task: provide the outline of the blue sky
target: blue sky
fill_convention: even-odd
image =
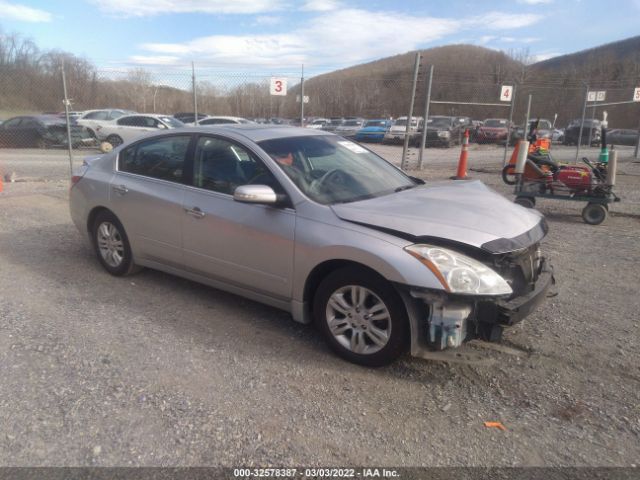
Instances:
[[[308,73],[327,71],[417,49],[456,43],[468,43],[506,51],[527,49],[534,59],[543,59],[576,51],[640,34],[640,0],[514,0],[510,1],[342,0],[0,0],[0,28],[6,33],[17,32],[34,40],[43,49],[57,48],[85,57],[103,69],[141,66],[152,69],[180,68],[194,61],[199,65],[223,66],[230,71],[249,67],[256,71],[272,70],[295,71],[303,62]]]

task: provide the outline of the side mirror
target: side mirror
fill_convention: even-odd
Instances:
[[[157,126],[158,129],[167,129],[166,125],[165,125],[161,123],[160,122]]]
[[[272,188],[266,185],[244,185],[236,188],[233,195],[234,200],[239,202],[248,203],[274,205],[280,202],[281,199],[279,197]]]

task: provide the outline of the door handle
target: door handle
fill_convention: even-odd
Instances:
[[[124,185],[117,185],[119,186],[114,186],[113,189],[118,193],[122,195],[123,195],[129,192],[128,188]]]
[[[198,207],[194,207],[190,209],[185,208],[185,212],[190,215],[194,217],[199,219],[205,216],[205,213]]]

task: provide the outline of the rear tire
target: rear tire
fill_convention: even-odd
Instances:
[[[107,142],[111,144],[113,148],[115,148],[123,143],[123,141],[121,137],[117,135],[111,135],[106,138]]]
[[[407,350],[409,343],[408,317],[402,299],[389,282],[365,269],[356,267],[345,267],[331,273],[321,283],[315,295],[313,307],[315,323],[328,345],[337,355],[350,362],[369,367],[378,367],[390,364]]]
[[[585,223],[592,225],[598,225],[602,223],[607,219],[608,215],[608,208],[604,205],[597,203],[588,203],[586,207],[582,210],[582,217]]]
[[[124,276],[132,274],[140,269],[133,261],[132,253],[129,241],[123,226],[115,215],[108,211],[103,211],[98,214],[95,219],[91,230],[93,246],[99,261],[105,270],[112,275],[117,276]]]

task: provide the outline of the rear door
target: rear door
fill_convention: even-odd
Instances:
[[[191,147],[192,135],[186,134],[160,136],[138,142],[122,150],[118,156],[117,170],[110,185],[111,207],[124,226],[133,249],[134,257],[141,258],[177,268],[182,268],[182,238],[181,227],[185,187],[183,183],[186,159]]]
[[[233,193],[238,186],[250,184],[267,184],[279,193],[285,192],[261,160],[242,145],[218,136],[201,135],[197,141],[194,149],[191,186],[186,188],[183,206],[183,238],[185,267],[189,270],[204,276],[282,299],[290,299],[293,267],[295,212],[292,208],[243,203],[233,200]]]

